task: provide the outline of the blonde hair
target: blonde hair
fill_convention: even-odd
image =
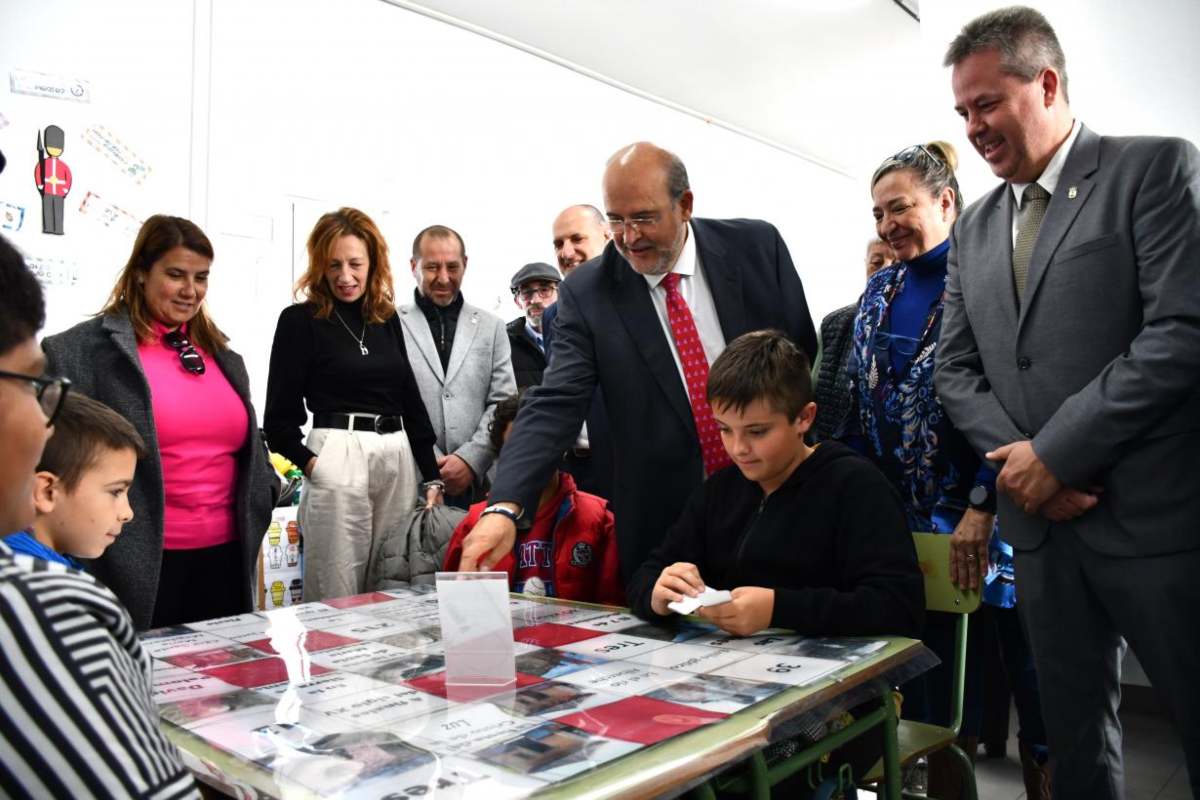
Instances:
[[[318,220],[307,241],[309,264],[307,270],[295,285],[295,296],[316,306],[316,318],[328,319],[334,309],[334,299],[326,278],[326,271],[335,242],[343,236],[353,236],[363,241],[367,248],[369,261],[367,285],[364,295],[363,312],[364,320],[370,323],[385,323],[395,312],[395,297],[387,244],[375,223],[364,212],[344,206],[335,212],[326,213]]]
[[[166,215],[153,215],[145,221],[138,233],[130,256],[104,306],[96,316],[127,313],[139,344],[151,341],[155,338],[153,325],[154,318],[145,300],[144,283],[153,265],[169,251],[177,247],[182,247],[211,261],[215,257],[210,240],[196,224],[185,218]],[[211,354],[228,349],[228,339],[216,326],[207,314],[206,305],[202,302],[187,325],[188,337],[191,342]]]
[[[964,205],[955,173],[958,162],[957,152],[950,143],[940,140],[935,140],[925,144],[909,147],[885,159],[875,171],[870,182],[872,189],[881,178],[890,173],[901,170],[911,170],[919,183],[935,197],[939,196],[946,187],[953,189],[956,214],[961,212]]]

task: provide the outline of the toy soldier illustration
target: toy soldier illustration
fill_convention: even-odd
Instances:
[[[68,165],[59,158],[64,150],[65,136],[63,130],[57,126],[51,125],[45,129],[44,137],[39,131],[37,146],[39,158],[35,171],[35,183],[42,197],[42,209],[43,233],[62,235],[65,203],[65,199],[71,188],[72,176]]]

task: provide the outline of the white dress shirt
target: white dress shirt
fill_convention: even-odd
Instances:
[[[695,246],[694,233],[689,223],[685,244],[672,270],[680,276],[678,288],[692,315],[708,362],[710,366],[725,348],[726,344],[717,314],[711,290]],[[661,284],[665,274],[643,276],[649,287],[651,298],[668,342],[682,382],[686,391],[686,380],[681,359],[671,331],[667,307],[666,290]]]
[[[1080,121],[1076,119],[1073,124],[1071,132],[1067,138],[1054,154],[1041,175],[1036,179],[1036,183],[1040,185],[1053,198],[1065,162],[1078,136],[1081,126]],[[1024,191],[1029,183],[1010,183],[1015,201],[1012,229],[1012,238],[1014,250],[1016,245],[1018,215],[1014,212],[1020,208]]]

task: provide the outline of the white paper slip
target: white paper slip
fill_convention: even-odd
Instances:
[[[682,615],[692,614],[697,608],[723,604],[732,600],[731,592],[726,590],[715,590],[710,587],[706,587],[697,597],[688,597],[668,604],[668,608]]]

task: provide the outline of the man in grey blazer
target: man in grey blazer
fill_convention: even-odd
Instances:
[[[1022,613],[1034,652],[1055,775],[1056,799],[1123,797],[1119,680],[1125,640],[1132,646],[1180,731],[1194,795],[1200,796],[1200,627],[1193,618],[1200,606],[1200,368],[1200,152],[1179,139],[1101,137],[1075,121],[1068,104],[1065,61],[1053,29],[1036,10],[1015,7],[989,13],[969,23],[947,51],[957,110],[965,120],[968,138],[1003,183],[964,212],[953,231],[936,381],[942,404],[978,450],[1002,467],[997,482],[1002,530],[1015,549]],[[966,574],[986,567],[986,541],[977,552],[963,551],[955,568]]]
[[[490,443],[488,428],[497,402],[518,392],[511,364],[511,351],[504,323],[498,317],[464,302],[460,287],[468,263],[462,236],[448,227],[437,225],[422,230],[414,239],[411,266],[417,285],[413,302],[398,309],[413,372],[437,438],[438,463],[446,494],[446,502],[464,508],[482,497],[485,490],[485,476],[497,455]]]

